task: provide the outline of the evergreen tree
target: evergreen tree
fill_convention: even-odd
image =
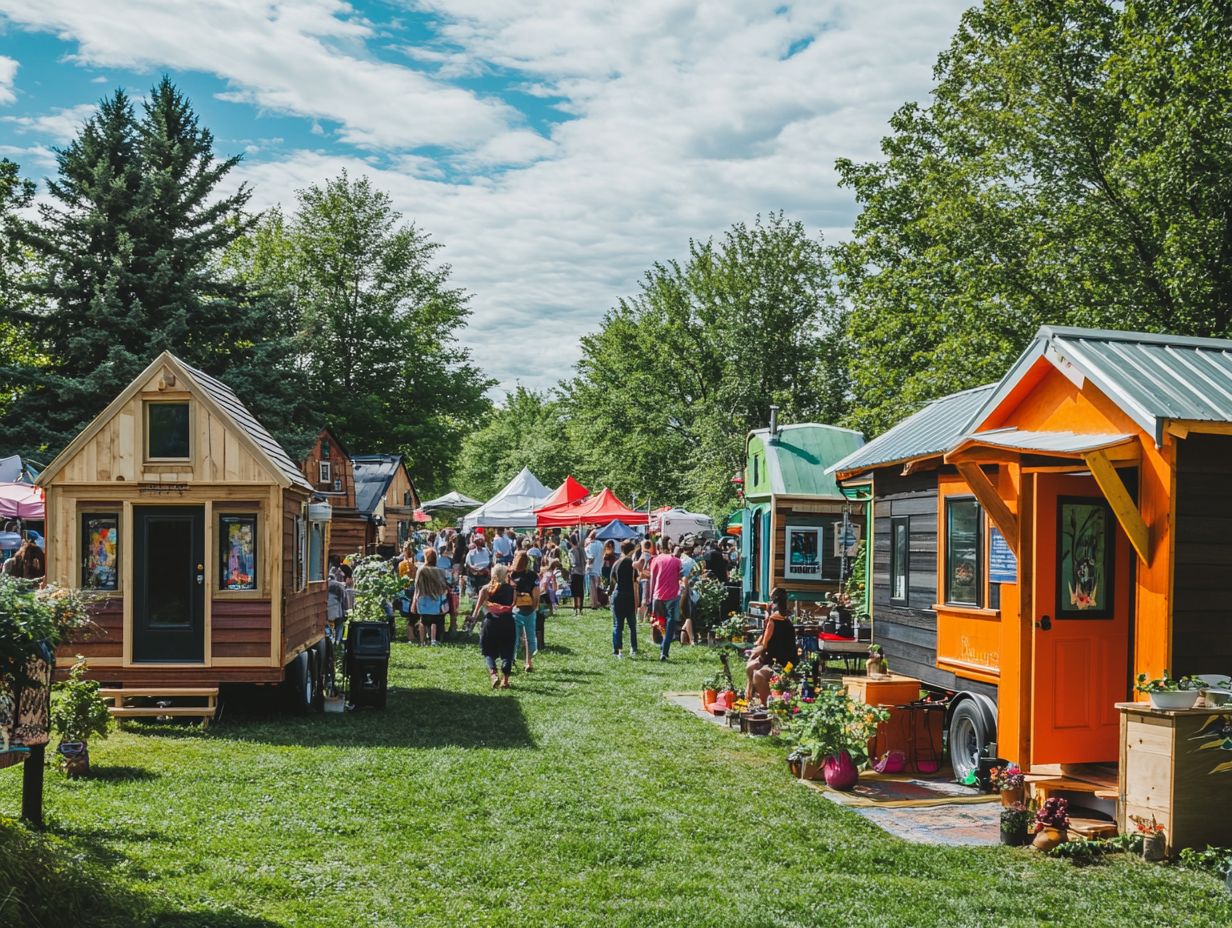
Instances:
[[[3,310],[46,363],[17,360],[0,368],[0,379],[12,400],[0,420],[0,447],[44,458],[57,452],[164,348],[213,373],[221,373],[235,362],[252,366],[262,331],[255,306],[217,268],[220,250],[243,233],[248,222],[241,212],[250,194],[245,188],[221,198],[216,189],[238,159],[216,160],[211,133],[202,127],[185,99],[165,77],[151,92],[140,120],[122,89],[105,99],[77,136],[57,157],[58,175],[47,182],[51,202],[40,206],[38,222],[20,224],[15,235],[38,260],[39,274],[23,288],[34,304]]]

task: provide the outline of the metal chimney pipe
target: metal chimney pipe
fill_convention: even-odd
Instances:
[[[778,425],[778,413],[779,407],[776,405],[770,405],[769,432],[769,436],[772,440],[777,439],[779,430]]]

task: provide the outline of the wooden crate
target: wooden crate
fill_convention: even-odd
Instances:
[[[1120,703],[1117,707],[1120,711],[1121,741],[1118,792],[1118,825],[1123,834],[1135,830],[1130,816],[1154,817],[1165,831],[1169,855],[1185,848],[1232,844],[1232,766],[1220,767],[1232,763],[1232,751],[1223,749],[1224,738],[1232,737],[1232,707],[1183,710],[1154,710],[1146,703]]]

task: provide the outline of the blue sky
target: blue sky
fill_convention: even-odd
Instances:
[[[855,212],[850,196],[835,184],[835,157],[873,158],[890,113],[903,102],[926,97],[932,64],[956,26],[964,4],[950,0],[785,3],[754,0],[623,0],[412,0],[384,2],[219,0],[0,0],[0,151],[37,179],[54,171],[53,147],[64,144],[100,97],[121,86],[138,98],[166,71],[188,93],[223,155],[244,154],[235,179],[253,185],[255,206],[294,205],[295,191],[346,169],[371,176],[405,214],[443,243],[457,282],[472,293],[473,318],[463,338],[483,367],[507,389],[517,381],[540,388],[567,374],[578,353],[577,337],[595,329],[607,308],[634,290],[649,264],[682,255],[690,238],[707,238],[760,212],[782,209],[833,239],[846,235]]]

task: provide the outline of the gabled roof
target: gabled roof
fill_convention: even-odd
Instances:
[[[1027,348],[973,418],[970,427],[976,427],[1010,395],[1019,381],[1040,358],[1045,358],[1077,384],[1087,378],[1148,434],[1161,443],[1166,420],[1232,422],[1232,340],[1053,326],[1041,326],[1033,343]]]
[[[228,386],[184,362],[169,352],[165,351],[158,356],[97,416],[60,453],[39,476],[38,483],[44,485],[90,440],[110,421],[120,408],[134,397],[159,367],[167,367],[185,380],[212,412],[229,421],[257,458],[265,462],[282,486],[296,486],[311,491],[312,487],[281,446],[253,416]]]
[[[405,470],[404,457],[400,454],[365,454],[351,456],[356,496],[356,509],[364,515],[371,515],[384,497],[399,468]],[[408,473],[407,477],[414,497],[414,487]]]
[[[205,394],[222,410],[227,414],[238,428],[253,442],[272,465],[293,484],[311,490],[312,486],[279,443],[255,418],[226,384],[168,354],[169,358],[176,361]]]
[[[849,455],[864,444],[863,435],[856,431],[829,425],[809,423],[800,423],[781,426],[776,439],[771,440],[769,428],[749,432],[749,439],[760,438],[765,449],[767,473],[772,494],[777,495],[846,498],[830,473],[832,463]]]
[[[347,447],[333,430],[330,426],[323,426],[318,433],[318,440],[323,435],[328,435],[332,441],[341,451],[346,458],[351,459],[352,455]]]
[[[910,416],[831,466],[828,472],[846,478],[873,468],[944,454],[965,434],[974,415],[996,388],[995,383],[954,393],[934,400]]]

